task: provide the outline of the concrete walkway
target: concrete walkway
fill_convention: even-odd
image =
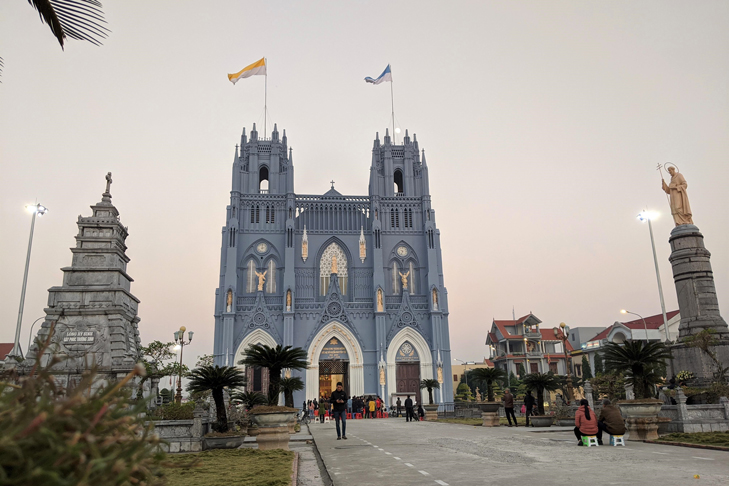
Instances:
[[[351,420],[347,422],[348,440],[337,440],[334,424],[311,424],[310,429],[327,470],[335,486],[403,486],[418,485],[463,486],[491,484],[502,486],[585,484],[596,485],[637,485],[684,486],[688,484],[703,486],[729,484],[729,453],[725,452],[629,442],[627,447],[578,447],[572,431],[528,428],[486,428],[452,424],[423,422],[407,423],[402,419],[381,419],[377,420]],[[694,478],[695,473],[700,475],[700,481]]]

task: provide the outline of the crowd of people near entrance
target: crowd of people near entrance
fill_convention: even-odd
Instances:
[[[415,403],[409,394],[403,403],[399,396],[394,407],[389,408],[380,396],[374,395],[347,397],[345,404],[345,411],[352,417],[360,416],[365,419],[381,418],[385,416],[405,417],[407,421],[413,421],[424,418],[425,413],[420,403]],[[311,421],[318,419],[322,424],[327,415],[333,416],[336,401],[331,397],[336,393],[332,391],[332,396],[325,394],[318,399],[309,400],[303,404],[302,410],[307,413]]]

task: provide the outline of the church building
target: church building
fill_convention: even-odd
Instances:
[[[294,395],[296,404],[331,394],[339,380],[349,395],[380,395],[389,405],[409,394],[427,404],[428,390],[418,390],[421,379],[437,379],[441,388],[434,391],[434,400],[443,405],[453,404],[447,292],[444,283],[440,236],[431,202],[427,163],[414,134],[412,140],[406,131],[401,146],[393,143],[387,131],[382,141],[376,136],[372,151],[368,196],[344,196],[333,187],[322,195],[296,194],[294,186],[294,165],[285,130],[280,135],[276,125],[269,138],[260,138],[254,124],[248,136],[244,130],[233,160],[231,193],[222,234],[220,281],[216,291],[214,356],[216,365],[238,365],[250,344],[289,345],[306,350],[310,368],[293,374],[303,379],[306,389]],[[246,369],[249,391],[266,391],[268,383],[267,369]]]

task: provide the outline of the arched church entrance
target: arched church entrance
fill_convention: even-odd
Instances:
[[[343,385],[344,390],[349,396],[349,357],[346,349],[343,343],[337,337],[332,337],[324,346],[319,356],[319,398],[329,397],[336,388],[336,384],[340,381]]]
[[[415,348],[409,341],[405,341],[398,349],[395,357],[396,379],[396,391],[398,395],[413,395],[417,396],[419,392],[420,376],[420,361],[419,356]]]

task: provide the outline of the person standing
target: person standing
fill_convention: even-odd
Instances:
[[[324,423],[324,419],[327,408],[327,403],[326,401],[323,397],[319,403],[319,417],[320,423]]]
[[[530,425],[529,417],[533,414],[533,409],[536,403],[536,399],[532,395],[531,391],[527,391],[524,399],[526,426]]]
[[[348,399],[346,392],[343,391],[343,386],[341,382],[337,382],[336,391],[332,392],[331,399],[333,414],[336,426],[337,436],[337,440],[343,439],[347,440],[346,433],[346,416],[347,412],[346,410]],[[342,424],[340,434],[340,419]]]
[[[400,397],[398,397],[396,401],[396,411],[397,417],[401,417],[402,413],[402,403]]]
[[[626,431],[625,422],[618,408],[612,405],[609,399],[606,398],[602,401],[603,405],[598,421],[598,426],[599,430],[597,434],[598,444],[602,444],[602,432],[606,431],[611,435],[616,436],[624,435]]]
[[[585,436],[596,436],[599,431],[597,419],[596,415],[589,407],[588,401],[585,398],[580,401],[580,406],[576,412],[575,417],[575,424],[574,433],[578,440],[578,446],[583,446],[582,437]],[[601,445],[602,441],[598,439],[598,444]]]
[[[411,422],[414,417],[413,406],[413,402],[409,395],[408,395],[405,401],[406,418],[406,422]]]
[[[418,403],[418,411],[417,420],[420,421],[424,419],[425,415],[424,409],[422,408],[422,404]]]
[[[514,422],[514,426],[519,427],[514,413],[514,397],[511,393],[509,388],[506,388],[503,399],[505,410],[506,416],[510,427],[512,426],[511,419],[513,418]]]
[[[352,397],[349,397],[347,401],[347,406],[346,404],[347,412],[347,413],[351,415],[353,411],[353,401]]]
[[[371,398],[370,397],[369,406],[369,415],[371,419],[376,417],[375,413],[376,407],[376,400]]]

